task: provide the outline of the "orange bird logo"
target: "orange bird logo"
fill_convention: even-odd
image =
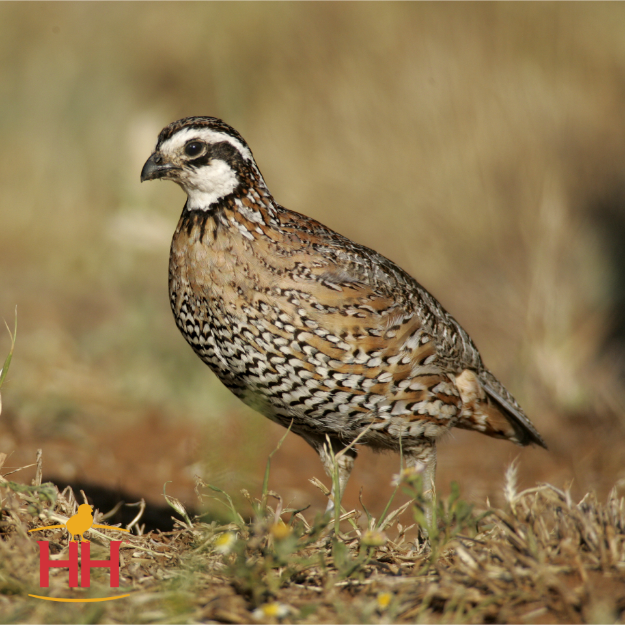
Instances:
[[[77,513],[68,519],[64,524],[48,526],[29,530],[29,532],[39,531],[48,529],[61,528],[65,527],[68,531],[70,535],[70,542],[76,542],[76,536],[80,536],[81,542],[90,542],[84,538],[84,533],[92,528],[100,528],[128,532],[129,530],[117,527],[113,527],[105,525],[94,524],[93,509],[91,505],[87,504],[82,504],[77,508]]]

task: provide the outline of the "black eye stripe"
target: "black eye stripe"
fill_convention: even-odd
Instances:
[[[212,157],[220,159],[229,162],[242,158],[238,150],[228,142],[225,141],[213,144],[209,147],[209,151]]]

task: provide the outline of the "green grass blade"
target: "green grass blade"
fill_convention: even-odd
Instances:
[[[15,343],[17,330],[17,305],[15,311],[15,315],[14,330],[12,334],[8,325],[5,320],[5,325],[9,333],[11,340],[11,345],[9,353],[6,358],[3,365],[2,369],[0,369],[0,389],[4,381],[8,372],[11,362],[14,350]]]
[[[245,522],[243,518],[236,509],[236,508],[232,499],[226,492],[219,488],[210,484],[205,485],[215,492],[217,492],[224,496],[228,502],[228,506],[233,516],[234,522],[241,527],[245,526]]]
[[[276,452],[280,449],[284,441],[290,432],[293,424],[293,420],[292,420],[286,432],[282,438],[281,438],[276,447],[269,455],[267,461],[263,483],[262,491],[261,504],[261,513],[264,513],[267,504],[268,492],[268,484],[270,472],[271,462],[272,458]]]

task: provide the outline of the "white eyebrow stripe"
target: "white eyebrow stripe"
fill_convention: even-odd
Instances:
[[[220,143],[225,141],[229,143],[238,150],[242,157],[246,160],[253,160],[252,153],[245,145],[235,138],[228,134],[207,128],[185,128],[177,132],[171,137],[162,143],[159,150],[164,153],[176,151],[192,139],[200,140],[210,144]]]

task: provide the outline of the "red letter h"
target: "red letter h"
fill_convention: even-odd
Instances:
[[[40,547],[40,587],[45,588],[49,587],[49,572],[50,568],[69,568],[69,586],[74,587],[78,586],[78,544],[75,542],[69,542],[69,560],[50,560],[49,545],[49,541],[36,541]]]
[[[110,546],[110,560],[90,560],[90,542],[81,542],[81,587],[90,587],[90,573],[91,567],[110,568],[110,588],[119,587],[119,556],[120,546],[122,541],[111,541]]]

